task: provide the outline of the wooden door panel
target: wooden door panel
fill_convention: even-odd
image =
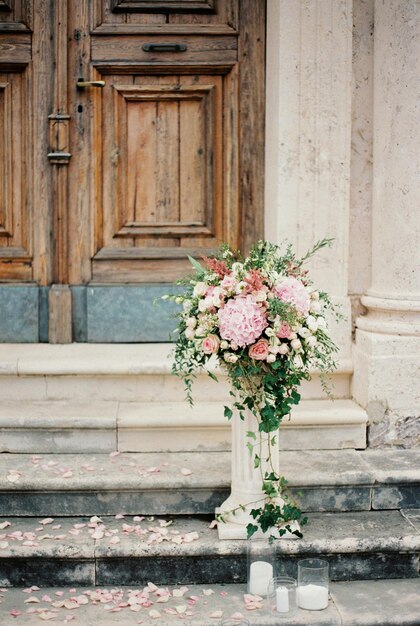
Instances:
[[[32,270],[31,215],[28,194],[30,175],[30,156],[28,147],[29,117],[28,113],[30,106],[27,91],[27,72],[23,68],[21,71],[0,73],[0,276],[2,280],[28,281],[32,279]]]
[[[101,114],[94,118],[94,124],[101,127],[94,134],[102,138],[103,146],[97,150],[103,157],[96,170],[99,180],[96,186],[102,190],[95,213],[98,246],[95,254],[96,266],[103,260],[111,267],[110,254],[116,262],[119,254],[126,259],[127,249],[131,247],[132,281],[150,280],[149,272],[143,277],[142,259],[153,254],[156,259],[161,258],[163,267],[174,263],[179,265],[183,249],[185,257],[192,252],[199,254],[215,248],[221,240],[233,238],[228,226],[236,221],[224,209],[224,199],[230,192],[223,184],[223,142],[225,113],[222,106],[229,107],[229,100],[224,92],[225,77],[218,75],[141,76],[107,75],[105,87],[102,94]],[[166,280],[164,272],[155,276],[155,280]],[[110,269],[109,281],[118,276]],[[105,276],[100,269],[101,280]]]
[[[184,26],[186,32],[191,32],[195,27],[198,32],[208,29],[215,29],[220,31],[236,29],[238,10],[238,0],[92,0],[92,22],[96,32],[113,32],[113,28],[116,24],[121,32],[134,32],[139,29],[146,30],[151,26],[161,25],[167,31],[174,27],[178,30]]]

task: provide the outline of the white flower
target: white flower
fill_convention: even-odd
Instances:
[[[271,363],[275,362],[276,358],[275,354],[270,353],[267,357],[266,360],[267,363]]]
[[[303,361],[300,355],[296,355],[293,359],[293,363],[295,367],[299,369],[304,367]]]
[[[247,285],[247,283],[243,281],[239,281],[236,286],[235,291],[236,294],[240,294],[244,290]]]
[[[184,312],[188,312],[191,309],[192,305],[192,301],[189,299],[185,299],[183,303],[183,308]]]
[[[196,324],[197,326],[197,321],[195,317],[191,317],[187,319],[186,322],[187,327],[191,328],[195,328]]]
[[[194,339],[195,335],[195,332],[193,328],[187,327],[185,331],[185,337],[190,340]]]
[[[289,339],[294,340],[292,339],[297,339],[297,334],[296,332],[292,332],[291,334],[290,332]]]
[[[225,353],[224,356],[224,360],[229,363],[236,363],[238,359],[238,357],[236,354],[230,353]]]
[[[267,297],[267,293],[265,291],[261,290],[254,294],[254,296],[257,302],[261,302],[266,301]]]
[[[279,346],[277,345],[270,345],[268,349],[270,353],[274,354],[274,355],[278,353],[279,351]]]
[[[327,326],[325,319],[322,317],[317,317],[317,322],[318,328],[325,329]]]
[[[313,291],[312,293],[311,291],[310,297],[311,295],[311,299],[315,300],[319,300],[319,292],[317,291]]]
[[[240,272],[243,268],[242,264],[238,262],[236,262],[232,264],[232,272],[236,273]]]
[[[193,295],[196,297],[205,295],[206,292],[208,287],[207,287],[206,283],[202,282],[198,282],[195,286],[193,291]]]
[[[229,343],[227,341],[223,340],[224,341],[221,341],[220,345],[220,349],[225,350],[229,347]]]
[[[304,327],[300,327],[298,330],[298,334],[303,338],[306,338],[310,336],[311,334],[310,330],[308,328]]]
[[[182,296],[177,296],[175,299],[175,303],[178,304],[179,304],[183,303],[184,299]]]
[[[306,319],[306,323],[308,327],[311,331],[316,331],[318,328],[318,323],[316,319],[312,315],[308,315]]]
[[[321,305],[319,301],[315,300],[311,302],[310,307],[310,311],[313,313],[319,313],[321,310]]]
[[[282,342],[278,349],[278,352],[283,355],[288,353],[289,352],[289,348],[287,344]]]
[[[195,335],[199,337],[202,336],[204,336],[206,333],[206,331],[204,327],[200,325],[201,326],[198,326],[195,332]]]
[[[309,347],[314,347],[317,343],[317,339],[314,335],[310,335],[312,336],[307,337],[305,341],[306,341],[307,345],[311,346]]]
[[[232,341],[230,345],[231,349],[235,351],[238,350],[238,345],[234,342]]]
[[[301,341],[298,339],[293,339],[291,342],[291,347],[295,350],[299,350],[302,346]]]

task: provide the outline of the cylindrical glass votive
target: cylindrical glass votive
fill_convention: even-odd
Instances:
[[[328,604],[329,584],[329,565],[327,561],[314,558],[302,560],[298,562],[298,578],[297,603],[300,608],[308,610],[321,610],[327,608]]]
[[[297,583],[295,579],[285,576],[279,576],[271,580],[268,589],[267,595],[269,610],[279,618],[287,618],[293,616],[297,609],[296,597]]]
[[[262,596],[266,596],[268,587],[270,580],[276,576],[275,565],[275,542],[270,543],[269,539],[263,538],[253,538],[247,541],[247,590],[249,594]]]

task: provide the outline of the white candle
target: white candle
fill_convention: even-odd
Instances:
[[[285,586],[281,586],[276,589],[276,607],[278,612],[285,613],[289,612],[289,599],[288,590]]]
[[[328,604],[328,591],[327,587],[313,584],[309,584],[307,585],[299,586],[297,595],[298,599],[298,606],[303,609],[312,610],[321,610],[327,608]]]
[[[270,581],[273,577],[273,568],[271,564],[265,561],[256,561],[251,564],[250,569],[249,592],[251,594],[264,596],[267,595],[267,589]]]

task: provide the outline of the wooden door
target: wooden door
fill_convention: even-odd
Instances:
[[[104,302],[112,302],[116,287],[124,303],[136,293],[142,302],[157,294],[152,285],[167,284],[182,275],[188,267],[187,255],[199,257],[214,250],[223,240],[243,249],[262,235],[263,205],[264,56],[265,0],[46,0],[0,1],[0,177],[3,182],[0,191],[0,280],[42,286],[49,294],[50,339],[52,325],[65,326],[72,327],[72,340],[105,341],[109,335],[104,322]],[[113,341],[138,340],[128,332]],[[96,333],[102,323],[102,335]]]

